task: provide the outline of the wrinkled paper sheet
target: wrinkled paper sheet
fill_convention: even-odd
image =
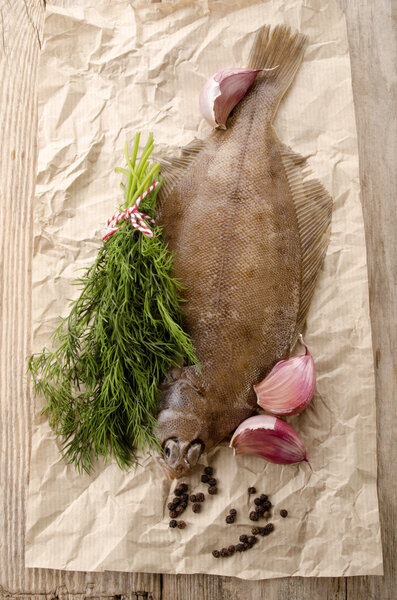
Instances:
[[[186,530],[170,530],[167,506],[174,485],[162,477],[149,456],[136,471],[122,472],[114,462],[98,464],[93,476],[81,475],[60,459],[58,445],[44,417],[38,416],[42,405],[39,401],[33,439],[27,521],[26,566],[85,571],[113,570],[173,573],[208,573],[256,579],[293,575],[320,576],[383,574],[376,482],[376,422],[364,231],[360,201],[357,144],[345,19],[334,2],[275,0],[266,2],[194,2],[131,5],[126,2],[86,3],[84,8],[47,6],[44,43],[39,76],[39,157],[35,207],[33,284],[34,350],[48,344],[58,316],[68,314],[68,299],[79,293],[72,283],[81,268],[91,265],[101,244],[99,232],[120,201],[119,176],[112,170],[123,163],[123,145],[137,130],[154,131],[158,156],[173,152],[196,136],[204,137],[211,131],[198,112],[198,93],[206,78],[221,67],[245,66],[255,31],[264,24],[286,23],[311,37],[305,60],[288,95],[282,102],[274,125],[281,139],[298,152],[310,156],[311,168],[334,197],[332,234],[325,264],[310,310],[305,338],[316,360],[318,379],[316,398],[303,414],[289,419],[304,439],[314,472],[307,465],[277,466],[256,457],[234,456],[225,443],[200,460],[213,466],[219,481],[219,494],[205,500],[201,514],[185,513]],[[274,505],[275,534],[261,540],[253,551],[216,561],[210,550],[237,542],[239,535],[248,531],[248,485],[270,495]],[[237,524],[227,527],[224,517],[232,506],[238,510]],[[198,469],[190,478],[192,489],[205,491]],[[279,517],[281,507],[290,511],[287,520]]]

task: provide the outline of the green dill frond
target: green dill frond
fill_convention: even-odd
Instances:
[[[94,263],[76,283],[81,289],[81,295],[72,302],[69,316],[61,321],[53,337],[54,350],[45,349],[29,358],[28,369],[32,375],[35,393],[44,396],[46,403],[43,412],[47,415],[50,426],[61,440],[64,458],[81,470],[91,472],[95,458],[113,456],[122,469],[137,463],[139,454],[149,450],[162,450],[154,431],[158,406],[158,385],[173,365],[197,363],[190,337],[182,329],[178,282],[172,276],[172,257],[162,236],[160,227],[151,225],[155,237],[149,238],[125,222],[102,246]],[[148,164],[153,145],[153,137],[151,133],[139,161],[137,161],[140,134],[136,134],[131,155],[126,144],[125,152],[127,169],[117,168],[128,178],[122,188],[125,196],[121,209],[132,206],[143,191],[155,180],[159,181],[160,163]],[[141,202],[140,210],[154,218],[158,187]]]

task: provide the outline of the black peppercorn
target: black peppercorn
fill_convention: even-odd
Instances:
[[[260,506],[262,503],[260,498],[258,497],[254,499],[254,503],[256,506]]]
[[[198,503],[194,503],[192,508],[194,513],[196,513],[200,512],[201,509],[201,505]]]
[[[243,544],[243,549],[244,551],[251,548],[252,547],[248,542]]]
[[[183,501],[185,502],[181,502],[179,506],[179,510],[180,509],[184,510],[187,506],[187,502]]]
[[[180,521],[178,521],[177,526],[180,529],[184,529],[186,527],[186,523],[182,520]]]
[[[169,502],[167,506],[168,509],[170,510],[174,510],[176,506],[173,502]]]
[[[256,492],[256,488],[254,487],[249,487],[248,489],[248,493],[251,494],[255,494]]]
[[[213,468],[210,466],[208,466],[204,468],[204,473],[209,476],[212,476],[213,472]]]
[[[263,505],[265,509],[266,510],[270,510],[271,506],[272,508],[272,503],[269,501],[267,501],[263,503]]]
[[[241,536],[240,534],[239,540],[240,542],[245,543],[248,541],[248,536],[244,534],[242,534]]]
[[[220,556],[220,552],[218,550],[214,550],[213,549],[212,554],[215,558],[219,558]]]
[[[174,510],[172,511],[170,511],[169,516],[173,519],[177,517],[179,513],[180,512],[178,512]]]
[[[226,548],[222,548],[220,552],[221,556],[224,557],[228,556],[228,550]]]
[[[257,521],[259,517],[257,512],[253,511],[251,511],[249,515],[249,519],[253,521]]]
[[[265,508],[262,504],[261,506],[257,506],[255,510],[256,511],[258,515],[263,516],[266,511],[265,512]]]
[[[257,535],[259,532],[259,528],[257,527],[252,527],[251,532],[253,535]]]
[[[210,478],[208,481],[208,484],[211,486],[215,486],[217,482],[218,481],[214,478]]]
[[[248,542],[250,545],[254,545],[256,543],[257,539],[254,535],[248,537]]]
[[[205,497],[204,493],[201,493],[201,492],[196,495],[196,502],[204,502],[205,498]]]
[[[259,534],[262,536],[266,535],[265,528],[266,527],[260,527],[259,530]]]
[[[260,499],[262,503],[266,502],[268,500],[268,496],[265,494],[261,494]]]
[[[236,545],[235,550],[238,552],[242,552],[244,549],[244,545],[241,543],[240,543]]]
[[[217,494],[217,488],[214,486],[210,486],[208,489],[208,493],[211,495]]]
[[[230,545],[228,548],[229,555],[233,554],[234,553],[236,548],[235,547],[234,545]]]
[[[181,497],[174,497],[172,501],[175,506],[179,504],[182,500],[181,501]]]
[[[225,521],[226,519],[226,523],[230,524],[234,523],[234,516],[232,515],[227,515]]]
[[[169,527],[173,528],[177,527],[177,521],[173,519],[173,521],[172,519],[169,523]]]
[[[175,496],[179,496],[178,497],[182,495],[183,494],[182,490],[179,489],[181,488],[176,488],[174,492]]]
[[[267,535],[271,533],[274,529],[274,525],[271,523],[270,523],[266,525],[264,529],[265,531],[265,535]]]
[[[209,479],[209,476],[205,474],[201,475],[201,482],[206,483],[208,483]]]
[[[188,502],[189,498],[189,495],[185,493],[184,492],[181,496],[182,503],[183,502]]]
[[[237,510],[233,508],[231,510],[230,508],[229,514],[233,516],[236,516],[237,514]]]
[[[184,493],[188,490],[188,485],[186,483],[182,483],[179,485],[179,489]]]
[[[281,511],[280,509],[280,513],[281,517],[286,518],[288,515],[288,511],[286,509],[282,509]]]

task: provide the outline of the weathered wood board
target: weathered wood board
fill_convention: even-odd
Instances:
[[[77,600],[85,598],[106,599],[110,598],[168,600],[177,598],[181,600],[236,600],[240,598],[275,600],[305,599],[394,600],[397,588],[396,565],[397,538],[396,515],[397,484],[393,471],[397,450],[392,438],[397,418],[395,409],[397,382],[397,329],[394,324],[397,313],[397,212],[395,208],[397,147],[396,82],[396,31],[392,0],[338,0],[346,15],[351,55],[353,86],[358,132],[362,197],[367,243],[371,315],[376,373],[378,437],[379,492],[385,572],[384,577],[372,577],[307,579],[295,578],[253,582],[210,576],[169,576],[114,573],[77,573],[24,568],[24,541],[25,501],[29,472],[29,457],[33,404],[25,383],[25,359],[30,350],[31,332],[31,272],[33,203],[36,165],[37,113],[37,68],[40,50],[45,2],[41,0],[0,0],[0,264],[1,295],[0,310],[0,500],[0,598]]]

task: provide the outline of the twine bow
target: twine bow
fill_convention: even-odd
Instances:
[[[154,234],[149,225],[143,220],[146,219],[155,225],[154,219],[148,215],[138,210],[140,202],[152,192],[159,184],[159,182],[154,181],[149,188],[139,196],[134,205],[124,211],[114,214],[107,222],[105,227],[102,232],[102,239],[105,241],[118,230],[120,221],[124,220],[132,225],[136,229],[151,238],[155,235]]]

